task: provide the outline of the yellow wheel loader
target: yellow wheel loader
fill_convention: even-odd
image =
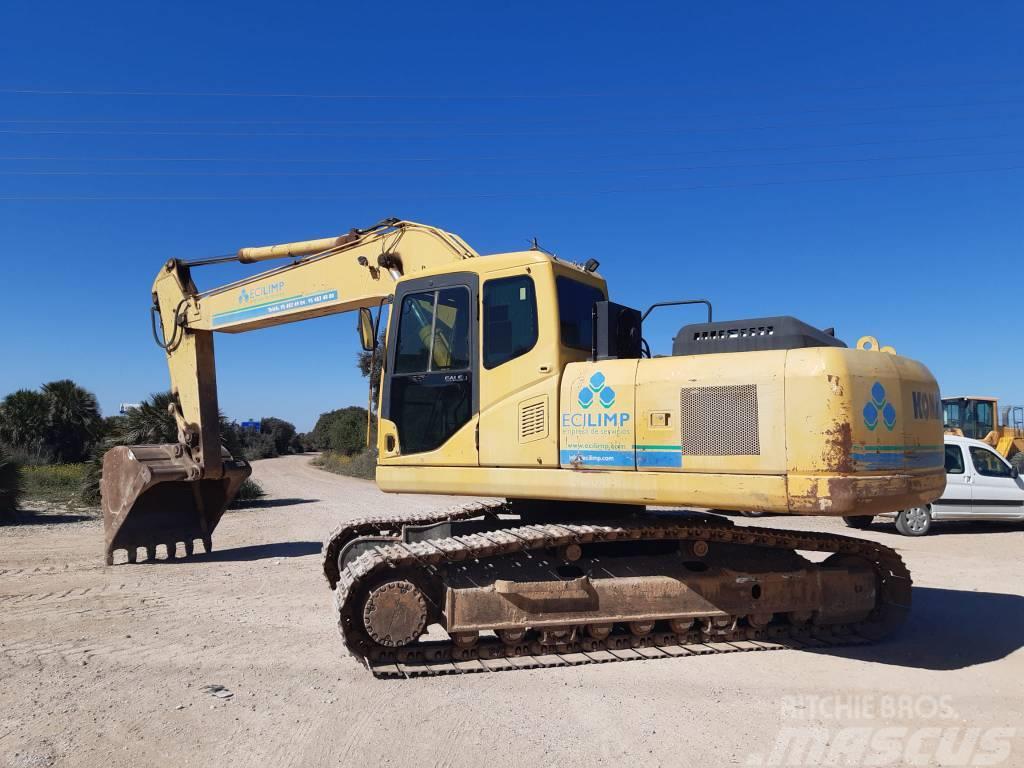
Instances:
[[[381,356],[376,483],[386,492],[492,497],[497,501],[407,516],[374,513],[339,526],[324,542],[323,563],[346,647],[381,676],[462,672],[864,641],[884,636],[900,625],[910,606],[910,575],[895,551],[875,543],[834,535],[738,526],[708,514],[657,511],[657,507],[712,508],[833,516],[870,515],[926,504],[941,495],[945,481],[938,386],[926,366],[905,357],[857,349],[792,317],[716,322],[688,325],[674,339],[672,356],[650,358],[639,311],[611,302],[594,260],[578,265],[537,249],[481,257],[456,235],[413,222],[389,220],[336,238],[252,248],[218,259],[166,262],[153,284],[153,331],[169,362],[179,444],[114,448],[105,456],[102,487],[108,565],[121,549],[130,563],[165,546],[167,558],[191,553],[197,539],[209,549],[218,520],[250,469],[220,445],[213,337],[355,310],[363,346]],[[280,267],[210,290],[198,290],[191,275],[199,265],[228,260],[251,262],[284,259]],[[385,344],[375,349],[381,321],[386,321]]]
[[[1020,471],[1024,471],[1024,406],[1000,406],[997,398],[982,396],[967,396],[942,398],[944,427],[947,433],[982,441],[990,445]]]

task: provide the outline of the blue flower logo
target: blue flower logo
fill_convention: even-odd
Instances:
[[[870,392],[870,399],[865,405],[862,412],[865,425],[869,430],[874,431],[878,425],[880,417],[887,430],[892,431],[896,423],[897,413],[892,403],[887,401],[885,388],[877,380],[872,386]]]
[[[599,399],[602,405],[606,408],[611,407],[614,403],[616,394],[610,386],[605,386],[599,394]]]
[[[247,289],[243,287],[240,292],[238,299],[238,303],[248,303],[250,299],[250,295],[247,290]]]
[[[599,402],[605,408],[609,408],[614,404],[616,396],[614,389],[606,384],[606,377],[599,371],[595,371],[590,378],[587,384],[581,390],[578,395],[578,402],[581,408],[588,409],[593,403],[596,395]]]

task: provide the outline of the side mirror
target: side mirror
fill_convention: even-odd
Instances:
[[[1011,478],[1016,479],[1018,478],[1020,473],[1016,467],[1012,467],[1014,468],[1011,468]]]
[[[357,328],[363,350],[368,352],[374,350],[376,346],[376,342],[372,312],[367,308],[363,307],[359,309]]]

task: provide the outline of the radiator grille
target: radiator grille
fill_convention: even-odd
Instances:
[[[728,386],[682,388],[680,397],[682,451],[684,455],[722,456],[739,455],[759,455],[757,385],[730,385]]]
[[[519,437],[521,443],[529,442],[546,437],[548,432],[547,423],[547,396],[522,403],[519,408]]]

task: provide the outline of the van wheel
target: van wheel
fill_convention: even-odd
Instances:
[[[907,508],[899,512],[896,517],[896,527],[899,533],[908,536],[923,536],[929,532],[932,524],[932,517],[927,506]]]
[[[863,530],[869,529],[875,517],[871,515],[859,515],[857,516],[844,516],[843,520],[846,526],[856,529]]]

